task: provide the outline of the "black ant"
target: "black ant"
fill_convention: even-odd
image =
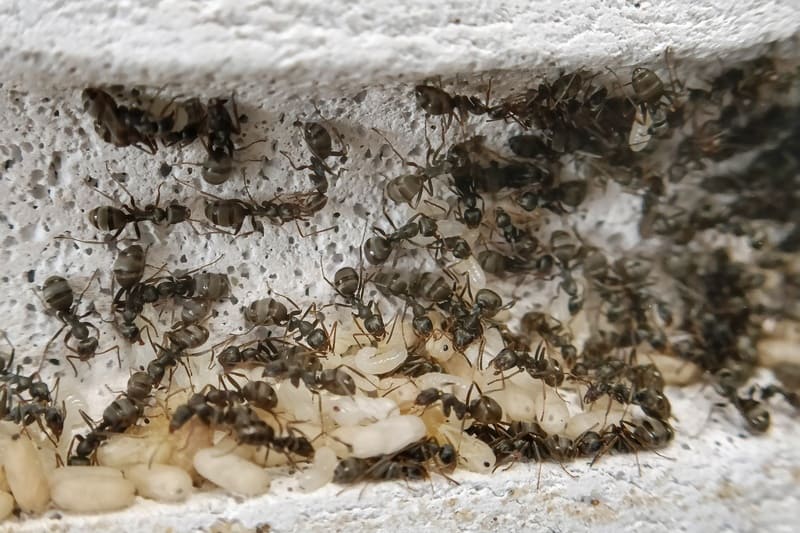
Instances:
[[[101,352],[97,352],[99,331],[95,325],[81,320],[95,312],[93,307],[82,315],[77,315],[77,308],[84,294],[92,280],[98,275],[96,271],[92,276],[84,289],[76,300],[71,287],[65,278],[58,276],[52,276],[45,280],[42,291],[45,305],[50,310],[55,312],[56,316],[63,325],[48,342],[44,349],[45,354],[52,343],[64,330],[68,330],[64,342],[65,346],[76,355],[66,356],[77,377],[77,370],[71,360],[87,361],[96,356],[115,350],[121,367],[119,348],[115,346]],[[78,342],[77,346],[71,346],[68,341],[74,337]],[[45,359],[43,354],[40,366],[42,366]],[[91,335],[91,330],[95,330],[95,336]]]

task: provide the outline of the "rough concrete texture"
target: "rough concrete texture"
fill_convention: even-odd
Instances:
[[[339,229],[303,238],[294,227],[266,227],[266,234],[236,239],[221,235],[199,237],[186,226],[165,230],[143,226],[151,265],[188,269],[224,257],[211,268],[231,275],[237,302],[221,305],[210,329],[217,336],[242,328],[239,307],[272,289],[298,297],[298,304],[330,300],[331,290],[319,281],[320,257],[327,272],[358,261],[357,248],[366,225],[380,221],[381,182],[401,170],[401,164],[371,127],[386,131],[401,153],[420,163],[425,158],[422,115],[415,110],[407,82],[434,75],[455,76],[478,92],[491,74],[499,92],[527,78],[526,68],[549,72],[559,68],[612,65],[625,77],[624,65],[644,62],[659,66],[665,46],[673,46],[677,58],[725,59],[755,53],[757,43],[790,37],[800,26],[800,5],[793,1],[719,3],[706,1],[656,2],[595,1],[537,2],[300,2],[209,2],[201,6],[189,1],[119,3],[89,0],[80,2],[6,2],[0,5],[0,79],[4,85],[0,100],[0,160],[9,161],[0,175],[0,260],[0,312],[20,357],[37,358],[58,325],[33,294],[49,274],[65,274],[79,291],[98,267],[101,278],[85,294],[106,318],[115,249],[52,239],[67,232],[83,240],[101,237],[85,219],[90,208],[108,202],[84,182],[90,176],[102,191],[128,201],[109,177],[109,169],[143,204],[154,197],[161,163],[200,162],[202,147],[160,151],[155,157],[102,144],[81,110],[79,88],[98,82],[169,86],[167,93],[213,94],[237,89],[241,109],[249,118],[242,144],[266,137],[268,141],[245,151],[253,196],[266,199],[280,190],[299,191],[309,186],[303,173],[294,172],[278,152],[284,149],[301,161],[308,157],[293,120],[314,115],[312,97],[342,134],[351,154],[342,177],[331,185],[329,205],[303,232],[335,226]],[[660,531],[691,530],[788,531],[800,500],[800,431],[785,411],[777,410],[770,435],[757,439],[744,434],[734,412],[716,412],[706,424],[715,395],[692,389],[672,392],[678,437],[663,455],[641,454],[641,476],[633,456],[605,457],[592,469],[581,463],[565,465],[574,479],[556,465],[544,465],[537,491],[537,467],[518,466],[490,477],[460,474],[455,486],[438,477],[432,484],[386,484],[345,490],[333,486],[309,495],[298,494],[293,481],[275,481],[270,494],[247,502],[212,493],[197,494],[182,507],[142,501],[126,512],[93,517],[52,517],[0,526],[11,531],[182,530],[207,527],[222,517],[249,526],[267,522],[276,530],[364,532],[378,527],[426,530],[621,530]],[[109,355],[102,356],[75,381],[69,368],[61,371],[61,396],[97,417],[101,408],[125,382],[128,368],[149,360],[149,346],[123,351],[123,371]],[[635,198],[610,185],[604,195],[596,191],[587,203],[589,214],[579,225],[588,230],[599,216],[609,221],[597,239],[613,238],[617,254],[635,245]],[[201,219],[202,203],[196,191],[169,179],[161,191],[162,199],[186,201]],[[217,189],[205,186],[184,167],[173,167],[172,174],[225,198],[243,195],[240,175]],[[549,301],[554,290],[537,286],[514,293],[525,304]],[[117,344],[113,327],[99,323],[101,348]],[[67,426],[82,427],[74,415]],[[614,198],[613,220],[606,206]]]
[[[100,0],[83,0],[79,2],[5,2],[0,8],[0,26],[3,30],[0,70],[5,78],[56,85],[130,80],[155,86],[177,82],[207,87],[211,81],[237,85],[255,80],[264,91],[288,89],[304,91],[313,86],[359,86],[398,77],[405,79],[547,64],[642,63],[660,55],[667,46],[674,47],[677,55],[707,59],[734,49],[788,37],[800,26],[800,6],[793,0],[719,2],[708,0],[668,2],[619,0],[459,1],[358,2],[299,0],[226,2],[222,1],[158,0],[119,3]]]

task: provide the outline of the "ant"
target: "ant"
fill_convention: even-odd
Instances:
[[[55,312],[57,318],[63,325],[47,343],[44,351],[45,355],[53,341],[67,328],[68,332],[64,340],[65,347],[76,355],[68,355],[67,359],[77,376],[79,372],[71,360],[87,361],[95,356],[115,350],[120,367],[121,363],[118,345],[97,353],[99,329],[91,323],[81,320],[95,312],[92,305],[88,311],[82,315],[77,315],[77,308],[86,290],[97,275],[96,271],[76,300],[71,287],[65,278],[58,276],[52,276],[46,279],[42,289],[45,306],[51,311]],[[73,337],[78,341],[77,346],[71,346],[68,341]],[[44,354],[40,363],[40,370],[45,360]],[[95,331],[96,336],[91,335],[91,330]]]
[[[114,232],[110,240],[115,240],[129,224],[133,224],[137,239],[141,239],[141,234],[139,226],[140,222],[148,221],[157,225],[173,225],[190,220],[191,212],[189,208],[174,201],[164,208],[159,207],[160,193],[163,182],[158,185],[155,204],[150,204],[142,208],[137,207],[134,197],[130,192],[121,182],[114,180],[119,187],[123,189],[130,199],[130,204],[122,204],[121,209],[113,206],[101,206],[93,208],[89,213],[89,219],[93,226],[101,231]],[[115,201],[112,197],[98,189],[94,190],[114,203]]]
[[[252,327],[275,325],[286,328],[286,333],[297,332],[296,341],[304,340],[313,351],[322,351],[328,349],[332,346],[331,337],[335,337],[335,326],[330,334],[320,325],[324,318],[321,314],[316,312],[316,306],[312,305],[304,313],[290,298],[283,297],[296,308],[290,312],[284,304],[272,298],[263,299],[252,302],[244,312],[246,320],[254,326]],[[313,322],[305,319],[310,313],[316,318]]]
[[[399,228],[395,228],[393,232],[387,233],[376,227],[373,228],[378,235],[371,237],[364,242],[362,249],[365,259],[372,265],[379,265],[385,263],[388,259],[395,247],[399,245],[402,241],[410,241],[420,233],[420,227],[418,223],[414,222],[408,222]],[[390,223],[394,228],[394,225],[389,218]]]
[[[425,340],[433,333],[434,325],[428,313],[430,309],[417,302],[417,297],[412,291],[417,280],[407,280],[401,273],[381,271],[374,274],[366,281],[371,281],[382,294],[389,295],[402,299],[406,305],[403,315],[409,306],[412,311],[412,327],[415,334],[420,340]],[[433,278],[430,283],[422,282],[417,288],[420,296],[426,296],[426,293],[441,299],[435,301],[443,301],[449,299],[452,291],[443,278]]]
[[[345,301],[345,305],[352,307],[354,311],[353,315],[362,322],[367,335],[371,336],[376,340],[382,339],[387,333],[383,318],[376,304],[372,300],[364,304],[363,294],[366,281],[361,274],[351,267],[344,267],[336,271],[332,282],[325,276],[323,268],[322,277]],[[360,330],[362,327],[357,323]]]
[[[288,160],[294,170],[311,170],[310,178],[317,191],[322,195],[326,194],[329,186],[327,174],[339,177],[342,171],[335,173],[325,161],[329,158],[335,156],[340,156],[340,161],[345,162],[347,158],[346,148],[338,131],[334,131],[341,149],[333,151],[333,142],[330,132],[321,122],[302,122],[298,120],[293,124],[302,128],[304,139],[312,154],[309,165],[297,166],[286,152],[281,152]],[[315,105],[316,113],[321,114]]]
[[[460,116],[460,121],[463,123],[466,118],[467,113],[474,115],[483,115],[489,113],[489,108],[487,104],[475,97],[457,94],[452,96],[441,88],[430,85],[417,85],[414,89],[414,93],[417,105],[429,115],[436,116],[446,115],[448,127],[455,113],[455,110],[459,110]],[[491,88],[491,84],[487,93],[486,100],[488,101]]]
[[[298,230],[303,235],[297,222],[306,220],[315,213],[321,210],[327,204],[327,197],[318,192],[277,195],[272,199],[263,201],[260,204],[254,200],[250,194],[245,181],[245,189],[250,201],[235,199],[224,199],[206,192],[199,191],[204,195],[214,200],[206,203],[204,211],[206,218],[214,225],[233,229],[232,234],[221,229],[216,232],[238,235],[244,223],[245,219],[250,218],[254,231],[263,233],[263,224],[255,218],[265,217],[274,225],[279,226],[292,221],[296,223]],[[193,188],[192,184],[185,184]]]
[[[234,94],[231,98],[233,112],[233,119],[226,107],[227,99],[221,98],[211,98],[208,103],[206,120],[207,128],[207,139],[204,145],[207,152],[207,158],[202,164],[201,175],[206,182],[215,185],[221,184],[228,180],[233,166],[234,145],[231,136],[240,134],[241,130],[237,107]]]
[[[93,118],[95,131],[106,142],[118,147],[134,146],[151,155],[155,154],[157,150],[157,144],[151,134],[140,132],[137,128],[130,126],[131,118],[126,107],[121,108],[110,94],[98,88],[90,88],[83,90],[82,95],[84,110]]]
[[[491,363],[495,375],[501,375],[501,381],[509,377],[502,374],[506,371],[516,368],[518,372],[526,372],[535,379],[540,379],[547,385],[551,387],[558,387],[563,383],[564,373],[558,360],[546,355],[545,342],[540,342],[533,356],[525,352],[521,352],[506,348],[500,351]]]
[[[503,414],[502,407],[492,397],[482,394],[477,398],[470,400],[470,395],[474,387],[480,391],[477,385],[473,383],[468,390],[466,399],[462,403],[454,393],[447,393],[435,388],[430,388],[420,391],[414,402],[417,406],[427,407],[438,401],[442,401],[442,409],[445,416],[449,417],[451,412],[461,421],[468,415],[480,424],[488,425],[497,424],[502,420]]]

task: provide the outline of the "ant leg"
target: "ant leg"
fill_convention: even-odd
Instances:
[[[280,152],[289,162],[291,167],[295,170],[300,171],[308,169],[312,169],[314,168],[310,165],[296,166],[294,162],[290,156],[286,151],[280,151]]]
[[[68,325],[64,324],[47,343],[43,351],[39,366],[37,372],[41,371],[44,362],[46,358],[47,351],[48,351],[50,346],[63,331]]]
[[[387,143],[392,151],[394,152],[397,157],[401,159],[406,166],[411,166],[419,169],[424,171],[423,167],[414,162],[408,161],[399,153],[385,135],[376,128],[373,127],[372,130],[382,137]]]
[[[86,285],[79,295],[76,301],[76,305],[80,303],[85,293],[92,282],[93,281],[98,277],[99,273],[99,268],[94,271],[94,272],[90,278]]]
[[[301,237],[305,238],[309,237],[329,231],[337,228],[339,226],[332,226],[320,230],[316,230],[312,232],[307,234],[303,233],[303,232],[297,221],[295,221],[296,226],[299,233]]]
[[[116,351],[116,357],[118,361],[118,365],[120,369],[122,368],[121,363],[121,358],[118,344],[100,352],[96,352],[93,357],[94,357],[108,353],[112,351]]]
[[[69,355],[67,356],[66,357],[68,363],[69,363],[73,370],[76,378],[78,377],[78,373],[77,369],[75,365],[72,361],[74,359],[81,361],[81,357],[77,355]]]

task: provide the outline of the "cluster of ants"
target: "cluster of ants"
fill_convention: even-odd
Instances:
[[[606,399],[643,413],[644,417],[584,430],[577,439],[545,431],[537,420],[510,420],[490,393],[471,386],[466,398],[438,387],[421,389],[413,401],[414,409],[437,409],[466,423],[461,429],[489,445],[499,464],[528,460],[565,462],[574,458],[661,448],[674,438],[664,377],[655,364],[641,362],[642,352],[656,352],[698,365],[723,400],[740,412],[749,430],[761,434],[771,425],[767,402],[778,395],[799,409],[798,393],[781,385],[748,386],[758,366],[757,346],[765,320],[795,320],[800,278],[790,266],[800,247],[800,211],[796,208],[800,163],[800,108],[796,105],[799,76],[766,55],[727,69],[700,88],[687,88],[677,80],[668,55],[669,83],[649,68],[635,67],[627,84],[614,73],[571,72],[497,100],[450,93],[435,85],[418,85],[413,92],[427,122],[438,119],[443,145],[429,148],[424,165],[407,160],[384,138],[410,172],[386,181],[385,199],[416,211],[402,224],[374,231],[359,250],[367,265],[341,267],[329,280],[338,306],[351,309],[359,345],[381,346],[409,313],[414,340],[403,363],[378,378],[416,378],[449,369],[431,346],[432,338],[445,338],[455,358],[484,343],[493,329],[504,345],[485,365],[481,357],[468,363],[502,383],[521,372],[549,387],[580,390],[583,405]],[[337,340],[314,305],[304,311],[270,296],[244,307],[245,322],[254,328],[272,328],[269,336],[236,344],[232,337],[211,350],[223,373],[219,387],[208,385],[170,412],[170,432],[193,420],[230,433],[238,443],[263,446],[298,459],[314,457],[314,441],[291,427],[279,432],[262,418],[279,404],[274,385],[281,380],[317,393],[351,397],[359,389],[351,367],[324,365]],[[137,243],[120,251],[113,268],[116,290],[111,304],[119,334],[126,343],[143,343],[143,332],[157,331],[144,310],[170,299],[183,305],[180,318],[154,347],[155,358],[130,376],[126,389],[104,411],[100,423],[85,417],[91,431],[76,437],[66,463],[88,466],[105,440],[138,424],[158,390],[168,390],[172,375],[210,339],[204,323],[214,303],[231,294],[227,275],[197,270],[178,276],[162,270],[145,278],[146,249]],[[116,147],[134,147],[155,155],[158,149],[200,141],[207,152],[201,175],[208,184],[222,184],[234,173],[237,137],[242,133],[235,98],[172,100],[161,111],[119,103],[108,89],[92,88],[83,91],[84,106],[101,138]],[[239,237],[245,220],[263,233],[262,219],[276,225],[310,219],[327,205],[328,177],[339,176],[333,157],[347,157],[342,138],[322,122],[301,123],[311,162],[293,169],[310,171],[312,190],[261,201],[209,197],[204,210],[208,222]],[[640,251],[615,257],[577,232],[575,215],[593,191],[612,186],[641,199]],[[428,436],[397,451],[372,458],[347,457],[337,464],[334,482],[426,478],[431,471],[450,473],[458,461],[459,446]],[[37,423],[56,441],[62,434],[64,413],[43,381],[13,368],[13,360],[2,360],[0,415],[26,426]],[[474,290],[458,265],[471,264],[500,284],[556,281],[554,300],[564,296],[569,320],[584,314],[590,334],[579,342],[568,321],[541,310],[525,311],[517,327],[510,327],[503,312],[522,305],[485,286]],[[62,325],[47,347],[63,333],[70,365],[119,348],[99,349],[98,328],[78,309],[80,302],[66,279],[54,275],[44,282],[42,300]],[[132,197],[129,205],[107,205],[90,210],[90,223],[116,240],[126,227],[147,222],[162,225],[192,223],[190,208],[176,203],[138,207]],[[507,146],[490,148],[486,136],[464,138],[471,121],[508,126]],[[746,239],[754,260],[748,264],[735,260],[727,247],[708,244],[713,239]],[[394,320],[385,319],[376,300],[364,296],[369,285],[401,311]],[[397,268],[416,250],[426,250],[435,267]],[[737,168],[719,173],[716,163],[765,146]],[[238,370],[260,369],[263,379],[242,381]],[[543,236],[541,219],[561,221],[560,227]],[[447,145],[446,133],[455,127],[462,138]]]

